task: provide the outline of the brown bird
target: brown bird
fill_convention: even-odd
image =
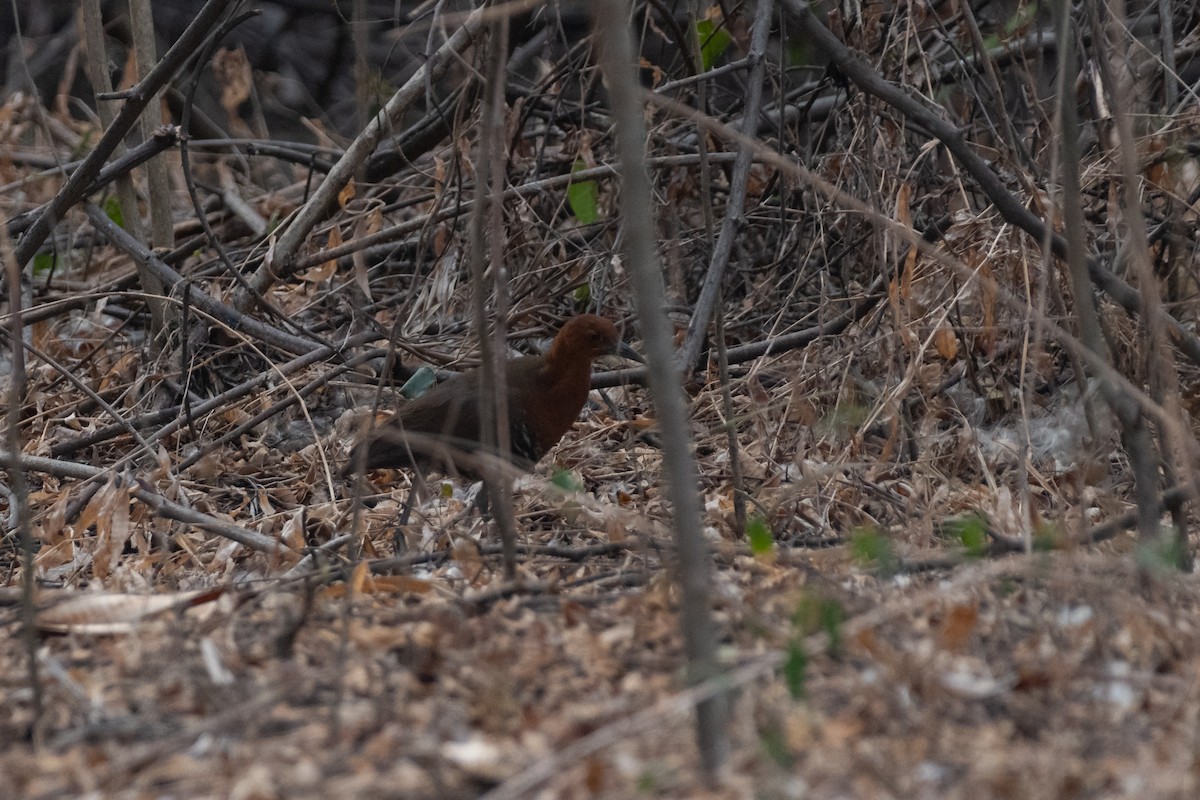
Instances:
[[[642,357],[621,340],[613,322],[589,313],[571,318],[557,333],[549,350],[544,355],[519,357],[505,362],[511,462],[522,469],[531,469],[572,427],[584,405],[591,386],[591,362],[604,355],[618,355],[640,362]],[[412,467],[481,476],[480,388],[478,370],[472,370],[441,382],[375,426],[372,438],[355,444],[346,468],[348,474],[360,469]]]

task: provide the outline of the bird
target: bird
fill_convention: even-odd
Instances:
[[[580,314],[569,319],[560,329],[545,354],[508,359],[504,364],[510,441],[509,462],[523,470],[530,471],[575,424],[590,390],[592,361],[613,354],[644,364],[640,355],[621,339],[613,321],[591,314]],[[488,451],[484,448],[481,422],[479,373],[477,368],[438,383],[416,399],[408,401],[353,446],[344,472],[348,475],[376,468],[410,468],[483,477]]]

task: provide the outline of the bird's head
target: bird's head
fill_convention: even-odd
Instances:
[[[642,357],[620,338],[617,328],[612,321],[592,314],[582,314],[572,318],[563,326],[555,337],[552,348],[556,355],[566,355],[572,359],[586,359],[590,361],[606,355],[617,355],[642,363]]]

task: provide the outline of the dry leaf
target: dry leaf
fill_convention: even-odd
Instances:
[[[339,207],[344,209],[349,202],[354,199],[356,192],[355,183],[352,178],[341,190],[338,194],[338,201]]]
[[[977,605],[958,605],[952,608],[942,624],[939,634],[939,641],[942,648],[951,651],[957,652],[961,651],[966,647],[978,621],[979,613]]]
[[[131,633],[136,629],[136,624],[165,611],[181,609],[209,602],[222,594],[224,590],[219,588],[169,594],[144,595],[92,592],[64,592],[35,614],[35,624],[42,631],[53,633],[107,634]]]
[[[434,584],[428,580],[405,575],[387,575],[385,576],[375,576],[366,591],[377,594],[382,593],[403,593],[426,594],[433,589]]]
[[[355,567],[348,585],[355,594],[362,593],[367,582],[371,577],[368,563],[365,561],[360,561]]]
[[[947,361],[953,361],[957,356],[957,351],[958,341],[953,329],[948,326],[942,326],[934,333],[934,344],[940,356]]]
[[[328,280],[336,274],[337,264],[337,259],[327,259],[320,264],[300,274],[302,280],[312,283],[320,283]],[[334,225],[330,230],[326,244],[327,249],[339,247],[344,241],[339,225]]]
[[[253,78],[252,69],[243,49],[222,49],[213,56],[212,70],[217,81],[221,88],[221,105],[231,120],[238,119],[237,107],[250,98]]]
[[[304,527],[304,508],[298,508],[286,521],[280,533],[280,540],[286,545],[294,550],[302,550],[306,545]]]
[[[366,257],[363,249],[359,248],[352,255],[355,282],[368,302],[373,302],[370,286]],[[379,208],[374,208],[372,214],[368,214],[366,218],[360,220],[356,226],[355,239],[365,236],[369,236],[372,225],[371,218],[378,220]]]

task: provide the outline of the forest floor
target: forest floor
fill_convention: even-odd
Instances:
[[[332,580],[333,560],[306,572],[291,559],[249,552],[219,538],[177,531],[171,552],[133,543],[104,566],[105,580],[85,579],[99,551],[64,533],[58,567],[45,566],[62,588],[38,592],[39,624],[47,632],[37,645],[43,712],[35,718],[25,647],[17,633],[19,570],[9,571],[3,672],[0,768],[7,796],[220,797],[923,797],[936,798],[1191,797],[1200,779],[1200,581],[1162,566],[1126,535],[1093,547],[980,558],[921,526],[813,537],[799,517],[775,516],[773,545],[752,547],[734,535],[728,489],[713,458],[701,459],[707,485],[706,534],[712,546],[721,659],[728,671],[733,749],[716,787],[699,783],[690,696],[685,690],[670,535],[657,486],[658,450],[636,438],[640,389],[621,389],[613,396],[636,416],[629,426],[594,406],[537,473],[518,483],[519,581],[506,581],[495,533],[474,517],[449,525],[463,506],[461,484],[426,501],[408,530],[404,567]],[[284,454],[243,445],[221,455],[232,471],[193,478],[190,490],[242,519],[253,505],[286,542],[299,518],[296,485],[311,478],[315,449]],[[406,490],[401,474],[382,472],[362,516],[366,549],[379,560],[393,554],[396,515]],[[154,530],[153,517],[129,508],[128,491],[110,483],[79,522],[124,513],[129,531]],[[820,481],[774,482],[787,503],[811,509],[814,497],[864,484],[822,474]],[[566,493],[546,478],[561,468],[580,478],[584,488]],[[57,485],[49,480],[33,487],[32,499],[50,509]],[[166,599],[171,608],[142,609],[146,594]],[[313,501],[305,513],[319,518],[334,506]],[[55,547],[43,544],[41,564],[50,565]]]

